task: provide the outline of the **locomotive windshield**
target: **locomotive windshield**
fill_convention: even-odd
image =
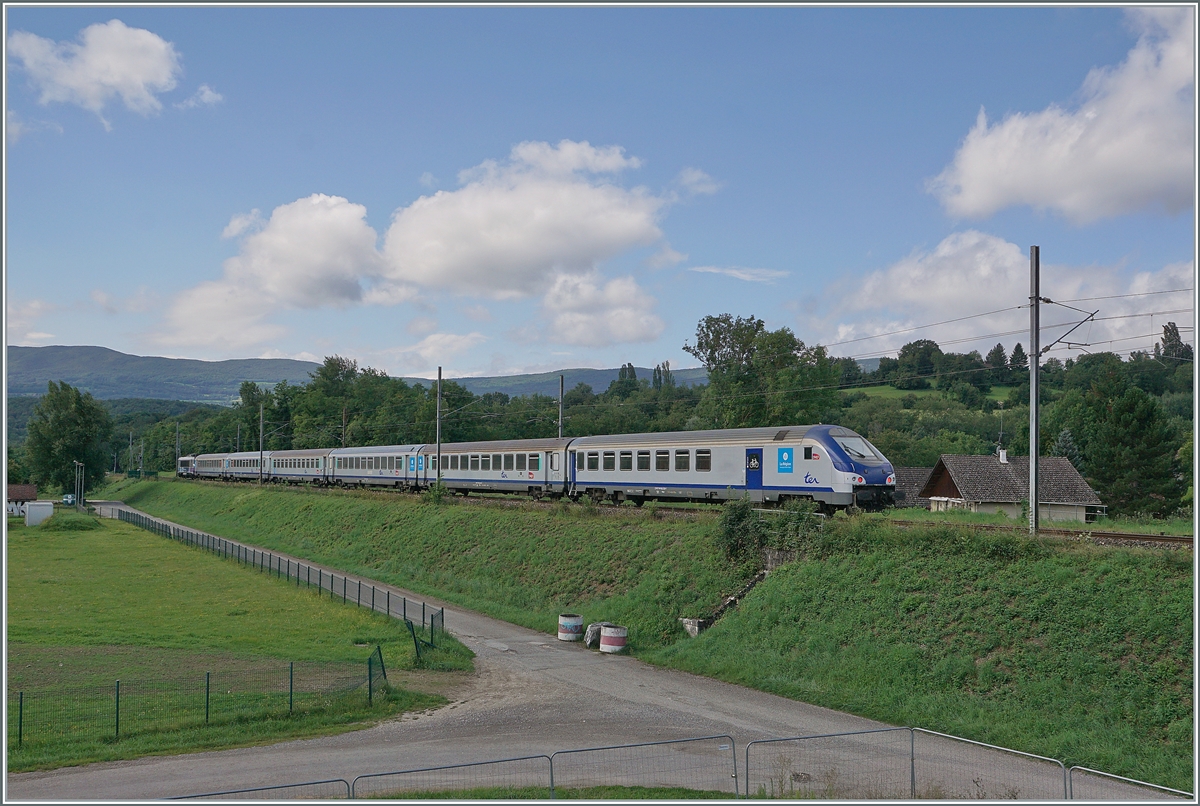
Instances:
[[[852,459],[874,464],[886,461],[884,457],[868,442],[860,436],[833,436],[834,440],[841,446]]]

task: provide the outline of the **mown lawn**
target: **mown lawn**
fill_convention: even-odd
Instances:
[[[335,601],[123,523],[61,513],[40,527],[28,528],[14,518],[7,523],[9,771],[262,743],[353,730],[399,712],[429,708],[445,699],[391,686],[369,708],[366,701],[367,656],[379,645],[387,668],[398,671],[414,668],[413,640],[397,621]],[[206,671],[216,680],[262,678],[286,693],[289,673],[330,679],[335,686],[363,686],[350,697],[300,698],[294,714],[258,705],[212,725],[191,725],[182,717],[145,721],[146,730],[135,730],[139,711],[132,706],[134,691],[162,688],[157,699],[172,703],[182,696],[180,712],[200,706]],[[118,679],[125,683],[128,700],[125,735],[69,728],[72,720],[92,723],[94,716],[71,706],[71,699],[94,699],[103,710]],[[465,670],[470,668],[470,652],[449,640],[426,666]],[[26,692],[22,745],[17,748],[17,692]],[[61,713],[37,712],[38,705],[58,700]]]

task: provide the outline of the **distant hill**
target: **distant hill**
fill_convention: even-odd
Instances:
[[[62,381],[88,392],[98,399],[135,398],[150,398],[227,404],[237,398],[239,385],[246,380],[272,385],[284,380],[294,384],[308,383],[310,373],[320,366],[316,363],[286,359],[241,359],[211,362],[191,359],[135,356],[96,346],[63,346],[29,347],[9,346],[7,350],[7,367],[8,395],[13,396],[45,394],[49,380]]]
[[[271,387],[284,379],[290,384],[305,384],[319,364],[288,359],[241,359],[211,362],[189,359],[133,356],[102,347],[86,346],[10,347],[6,350],[9,398],[45,394],[48,381],[64,381],[94,395],[97,399],[146,398],[228,404],[237,399],[240,383],[248,380]],[[601,393],[618,377],[619,369],[576,368],[547,373],[452,379],[476,395],[498,392],[512,396],[535,394],[558,396],[558,374],[563,374],[567,391],[582,382]],[[704,368],[672,371],[678,385],[699,385],[708,382]],[[636,367],[638,378],[651,379],[653,369]],[[420,378],[403,378],[406,382],[430,387],[432,381]]]
[[[513,396],[536,394],[558,397],[559,374],[564,376],[563,382],[565,390],[570,390],[580,383],[588,384],[596,393],[604,392],[619,375],[619,368],[605,369],[573,368],[544,373],[506,376],[455,378],[455,382],[475,394],[484,394],[498,392]],[[703,368],[672,370],[676,384],[683,386],[703,385],[707,383],[707,371]],[[638,379],[651,380],[653,373],[653,368],[635,367]],[[427,386],[431,381],[420,379],[404,379],[411,383],[420,383]]]

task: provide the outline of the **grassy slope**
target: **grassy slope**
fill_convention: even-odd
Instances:
[[[324,599],[310,592],[122,523],[107,521],[92,529],[56,531],[46,527],[26,528],[15,518],[8,523],[7,566],[8,690],[34,692],[57,686],[112,685],[113,679],[148,680],[192,674],[202,680],[204,672],[286,667],[287,661],[328,661],[349,663],[364,670],[370,645],[381,644],[388,669],[413,668],[412,640],[392,619]],[[344,731],[401,711],[429,707],[443,698],[396,689],[373,711],[364,708],[311,714],[302,719],[281,719],[153,733],[113,744],[88,737],[47,746],[27,743],[19,753],[10,747],[9,771],[165,753],[240,746]],[[446,668],[470,669],[469,652],[462,646],[437,653]],[[51,520],[90,520],[68,513]]]
[[[649,655],[654,661],[893,723],[925,727],[1192,791],[1192,566],[1190,553],[1040,544],[1021,539],[968,535],[947,526],[899,532],[862,518],[835,531],[836,537],[801,561],[774,572],[742,605],[695,641],[680,642]]]
[[[818,557],[779,570],[701,639],[676,641],[675,616],[700,614],[739,581],[714,555],[715,517],[657,521],[642,511],[593,517],[520,507],[429,505],[404,496],[276,490],[203,484],[139,482],[127,487],[120,497],[150,512],[383,578],[549,632],[560,608],[637,626],[632,643],[640,657],[894,723],[915,725],[1047,755],[1183,789],[1191,789],[1192,570],[1190,553],[1029,543],[1010,535],[975,534],[949,525],[892,530],[873,518],[833,521]]]
[[[617,518],[578,505],[556,508],[457,502],[437,505],[387,493],[243,487],[173,481],[132,484],[122,496],[129,504],[207,531],[291,553],[462,604],[518,624],[553,633],[559,612],[577,612],[589,620],[609,620],[629,626],[631,645],[647,646],[682,636],[678,616],[704,616],[741,585],[742,577],[712,552],[709,536],[717,515],[689,513],[656,518],[652,507]]]

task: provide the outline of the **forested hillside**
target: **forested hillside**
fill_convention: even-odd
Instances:
[[[987,454],[1001,445],[1017,456],[1028,451],[1028,359],[1019,343],[1009,353],[999,344],[986,355],[945,352],[929,339],[911,342],[868,374],[851,358],[831,358],[822,346],[805,346],[786,328],[769,332],[760,319],[723,316],[702,319],[694,344],[684,346],[706,366],[707,386],[683,386],[665,363],[644,374],[628,363],[605,390],[578,383],[564,397],[564,435],[572,436],[825,422],[845,425],[869,437],[897,466],[931,466],[942,453]],[[1041,367],[1043,454],[1067,456],[1093,485],[1112,513],[1168,515],[1192,504],[1192,349],[1170,323],[1152,353],[1097,353],[1063,361],[1050,357]],[[409,383],[339,356],[330,356],[300,385],[285,381],[267,389],[247,379],[233,407],[144,411],[142,420],[116,419],[110,454],[121,469],[129,466],[128,433],[133,430],[135,468],[144,437],[144,468],[169,471],[174,467],[177,427],[184,454],[258,448],[261,407],[265,449],[277,449],[433,442],[436,430],[436,395],[432,384]],[[442,386],[442,441],[553,437],[558,429],[558,398],[546,395],[475,394],[452,380]],[[10,450],[10,476],[18,480],[24,473],[21,452]]]

